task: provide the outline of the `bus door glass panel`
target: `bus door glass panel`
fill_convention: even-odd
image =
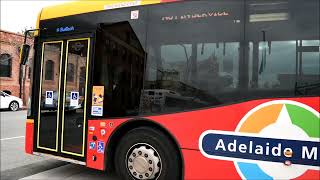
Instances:
[[[62,135],[61,139],[62,141],[61,152],[73,155],[84,156],[84,135],[86,112],[86,100],[87,92],[86,88],[87,80],[88,58],[89,50],[89,39],[88,38],[84,39],[71,40],[67,41],[67,53],[65,65],[65,79],[63,111],[62,124]]]
[[[43,47],[41,67],[41,81],[39,99],[39,104],[38,127],[38,133],[37,146],[38,148],[53,151],[57,151],[57,137],[58,133],[59,101],[60,78],[63,43],[61,40],[56,42],[47,42],[43,43]]]

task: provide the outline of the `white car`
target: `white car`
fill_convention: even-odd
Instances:
[[[12,111],[16,111],[23,106],[23,102],[22,99],[19,98],[8,94],[2,91],[0,91],[0,109],[10,109]]]

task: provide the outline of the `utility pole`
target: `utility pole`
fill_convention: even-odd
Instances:
[[[23,70],[23,66],[25,66],[20,63],[19,72],[19,98],[22,98],[22,91],[23,77],[23,73],[24,75]]]

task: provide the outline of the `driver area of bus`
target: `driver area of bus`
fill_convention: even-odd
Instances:
[[[106,116],[113,117],[130,116],[137,115],[139,111],[139,107],[140,95],[142,90],[144,73],[145,59],[145,52],[139,40],[128,22],[119,22],[111,25],[101,24],[97,32],[97,41],[94,68],[94,79],[93,86],[104,86],[104,97],[103,114]]]

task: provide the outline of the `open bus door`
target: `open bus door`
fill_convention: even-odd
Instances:
[[[91,38],[82,38],[59,40],[41,42],[42,48],[40,71],[39,101],[37,119],[35,122],[35,147],[37,152],[55,155],[83,161],[85,160],[85,139],[87,111],[87,96],[88,72]]]

